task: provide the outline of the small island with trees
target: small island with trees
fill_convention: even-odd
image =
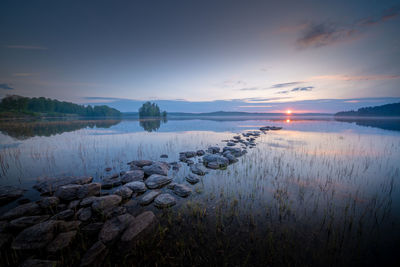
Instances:
[[[368,107],[360,108],[356,111],[352,110],[353,111],[345,111],[339,112],[335,114],[335,117],[399,117],[400,115],[400,103],[392,103],[394,104],[389,104],[378,106],[372,107]]]
[[[166,118],[167,116],[167,112],[165,111],[161,112],[160,109],[157,104],[149,102],[145,102],[139,109],[139,118]]]

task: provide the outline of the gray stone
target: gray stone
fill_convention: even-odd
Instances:
[[[204,176],[207,172],[203,165],[204,164],[198,163],[196,164],[194,164],[190,166],[190,169],[192,173],[202,176]]]
[[[148,166],[153,164],[153,161],[147,160],[135,160],[130,162],[129,161],[128,165],[134,165],[139,167],[142,168],[145,166]]]
[[[168,155],[167,154],[164,154],[160,155],[160,158],[168,158]]]
[[[155,174],[152,174],[145,182],[146,186],[150,189],[160,188],[165,185],[171,182],[172,180],[172,178],[170,178],[167,176]]]
[[[48,215],[42,215],[40,216],[30,216],[22,217],[12,220],[9,225],[14,228],[26,228],[39,223],[46,221],[50,216]]]
[[[42,223],[37,224],[26,229],[19,233],[15,239],[12,244],[12,248],[16,250],[28,250],[39,249],[44,248],[47,244],[53,240],[59,222],[54,220],[50,220]]]
[[[16,199],[17,199],[23,195],[25,190],[12,186],[0,186],[0,205],[3,205],[8,203]]]
[[[237,145],[233,142],[229,142],[228,141],[227,146],[234,146]]]
[[[63,221],[58,221],[58,227],[60,232],[67,232],[75,230],[78,230],[82,222],[77,220],[73,221],[67,221],[69,222]]]
[[[190,173],[186,176],[186,179],[189,183],[194,184],[198,183],[200,180],[198,176]]]
[[[51,220],[66,220],[72,218],[74,215],[74,211],[70,209],[66,209],[68,210],[61,211],[61,212],[57,214],[52,217],[51,216]]]
[[[75,201],[71,201],[68,205],[68,209],[76,210],[79,206],[80,202],[80,200],[73,200]]]
[[[37,215],[41,213],[41,210],[38,204],[34,203],[28,203],[16,207],[7,212],[0,217],[1,220],[9,220],[20,217],[25,216]]]
[[[220,155],[214,154],[208,154],[203,157],[203,162],[206,167],[213,167],[214,165],[218,165],[217,169],[218,168],[223,168],[228,166],[229,162],[230,161],[226,158]],[[212,163],[212,165],[209,164]]]
[[[148,166],[144,166],[143,169],[144,173],[148,176],[150,176],[154,174],[163,175],[165,176],[168,175],[169,165],[163,162],[154,162],[153,164]]]
[[[126,172],[121,179],[121,180],[123,184],[135,181],[143,181],[144,177],[144,171],[142,170],[131,170]]]
[[[155,198],[154,202],[156,207],[161,208],[165,208],[170,207],[176,204],[176,202],[175,198],[171,195],[167,193],[163,193],[165,194],[161,194]]]
[[[102,228],[103,227],[103,223],[99,222],[95,222],[87,225],[82,228],[81,231],[86,234],[91,236],[96,235],[97,235]]]
[[[70,201],[74,199],[81,199],[90,196],[92,196],[100,194],[101,187],[101,183],[89,183],[91,184],[80,185],[74,184],[70,185],[60,186],[55,193],[55,196],[61,199],[61,200]]]
[[[110,243],[111,243],[116,240],[119,236],[125,230],[127,226],[135,220],[135,219],[132,215],[128,214],[124,214],[119,216],[118,216],[111,219],[105,222],[99,234],[99,240],[105,244]]]
[[[85,222],[86,221],[88,221],[92,216],[92,211],[91,207],[87,207],[85,208],[81,208],[77,213],[78,219]]]
[[[70,184],[81,184],[79,185],[86,184],[92,182],[93,178],[91,177],[64,177],[62,178],[48,178],[41,181],[34,185],[33,187],[41,193],[50,193],[54,192],[61,186],[67,185]]]
[[[213,169],[219,169],[220,167],[219,163],[215,162],[209,162],[207,165],[208,168]]]
[[[224,147],[223,152],[224,155],[225,153],[229,152],[236,157],[239,157],[243,155],[244,154],[242,150],[240,148]]]
[[[47,251],[50,253],[56,253],[65,249],[71,245],[75,238],[77,233],[77,231],[71,231],[67,232],[58,234],[56,238],[47,246]]]
[[[205,151],[203,150],[197,150],[196,153],[198,156],[203,156],[205,153]]]
[[[56,208],[59,203],[59,198],[55,197],[45,197],[41,199],[36,203],[43,209],[52,209]]]
[[[211,146],[213,147],[209,147],[207,150],[208,152],[214,154],[219,153],[220,149],[220,148],[216,146]]]
[[[100,241],[98,241],[85,253],[81,261],[80,266],[100,266],[103,260],[108,253],[108,250],[106,246]]]
[[[120,241],[121,241],[120,246],[123,250],[127,250],[131,249],[135,245],[136,241],[143,239],[147,234],[149,234],[156,228],[158,220],[152,211],[145,211],[136,217],[134,221],[129,225],[122,235]]]
[[[82,207],[84,207],[92,205],[93,201],[94,201],[99,197],[92,196],[90,197],[88,197],[81,200],[80,205]]]
[[[127,213],[127,209],[123,206],[117,206],[119,207],[115,207],[104,210],[102,216],[107,219],[121,215]]]
[[[189,151],[185,152],[185,157],[188,158],[194,157],[198,155],[197,154],[196,151]]]
[[[239,160],[237,159],[236,158],[233,154],[232,156],[232,153],[228,151],[223,153],[224,157],[228,159],[230,164],[235,163]]]
[[[101,188],[101,184],[99,183],[91,183],[89,184],[83,185],[79,190],[77,194],[77,198],[80,199],[85,198],[91,196],[96,196],[100,194]]]
[[[172,189],[175,194],[182,197],[186,197],[190,195],[192,192],[191,188],[184,184],[176,184],[173,189]]]
[[[38,259],[27,259],[27,260],[23,262],[20,266],[21,267],[54,267],[61,266],[59,261],[46,260]]]
[[[147,205],[151,203],[161,192],[160,190],[154,190],[150,191],[145,194],[140,198],[139,203],[142,205]]]
[[[118,206],[121,203],[122,199],[120,196],[116,195],[109,195],[107,196],[99,197],[95,199],[92,203],[92,208],[94,211],[101,212],[107,209]]]
[[[118,178],[106,178],[102,180],[101,187],[103,189],[108,189],[120,186],[122,183],[122,182],[121,178],[117,177]]]
[[[129,188],[131,190],[136,193],[139,192],[145,192],[147,190],[146,186],[144,182],[136,181],[135,182],[131,182],[125,185],[125,187]]]
[[[122,197],[122,199],[126,199],[131,198],[131,197],[133,193],[133,191],[127,186],[122,186],[122,187],[117,189],[117,190],[114,191],[114,194],[118,195]],[[143,184],[144,186],[144,183]]]

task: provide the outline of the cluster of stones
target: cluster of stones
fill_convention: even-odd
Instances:
[[[143,206],[153,203],[157,208],[167,208],[176,204],[176,199],[173,195],[185,198],[192,194],[192,190],[189,185],[176,183],[168,175],[170,169],[177,170],[181,164],[177,162],[167,163],[167,162],[144,160],[136,160],[128,163],[130,170],[104,178],[100,183],[93,182],[93,177],[67,177],[55,179],[46,179],[39,182],[33,187],[41,193],[42,198],[34,203],[26,199],[20,199],[19,205],[0,216],[0,250],[9,246],[14,250],[31,256],[21,265],[26,266],[55,266],[60,262],[34,258],[35,251],[45,251],[51,255],[58,255],[72,246],[78,234],[97,237],[93,245],[85,252],[81,260],[81,266],[95,266],[102,261],[109,252],[110,246],[116,247],[121,251],[133,248],[139,240],[152,231],[158,223],[156,217],[152,211],[146,211],[136,216],[137,203]],[[250,131],[235,136],[230,140],[225,140],[226,146],[221,149],[215,146],[209,147],[206,151],[202,150],[181,152],[178,159],[189,166],[191,173],[185,178],[189,184],[195,184],[200,181],[200,177],[208,173],[207,169],[225,169],[229,165],[237,162],[239,157],[247,153],[246,149],[255,147],[255,140],[263,133],[270,130],[278,130],[282,128],[265,126],[258,131]],[[2,186],[0,190],[0,205],[6,204],[19,198],[24,194],[24,190],[9,186]],[[170,190],[173,194],[162,190],[163,186]],[[164,153],[160,158],[169,158]],[[106,168],[107,173],[112,169]]]

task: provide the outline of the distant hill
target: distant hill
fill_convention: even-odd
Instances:
[[[400,103],[394,103],[392,104],[388,104],[379,106],[371,107],[367,107],[361,108],[356,111],[347,111],[339,112],[334,115],[337,117],[346,117],[350,116],[355,117],[395,117],[400,116]]]
[[[76,104],[69,102],[60,101],[42,97],[36,98],[32,98],[15,95],[7,96],[1,100],[0,107],[0,117],[12,117],[35,116],[57,117],[58,116],[74,116],[97,117],[117,117],[121,116],[121,112],[113,108],[104,105],[102,106],[90,106],[92,105],[85,106]]]

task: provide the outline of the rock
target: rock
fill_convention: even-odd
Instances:
[[[56,238],[47,246],[47,251],[50,253],[56,253],[63,250],[71,245],[76,236],[77,232],[78,231],[71,231],[67,232],[58,234]]]
[[[37,215],[41,213],[41,210],[38,204],[34,203],[28,203],[16,207],[7,212],[0,217],[1,220],[9,220],[20,217],[25,216]]]
[[[184,184],[176,184],[173,189],[173,192],[177,195],[182,197],[186,197],[190,195],[192,192],[191,188]]]
[[[113,169],[110,167],[109,167],[105,168],[106,173],[107,172],[109,172]]]
[[[103,223],[99,222],[95,222],[97,223],[92,223],[85,226],[81,229],[82,232],[88,235],[92,236],[98,234],[101,229],[102,229],[103,225]]]
[[[146,186],[150,189],[160,188],[165,185],[171,182],[172,180],[172,178],[170,178],[167,176],[155,174],[152,174],[145,182]]]
[[[193,174],[188,174],[186,177],[186,179],[189,183],[194,184],[198,183],[200,181],[199,177]]]
[[[186,158],[189,158],[197,156],[197,152],[195,151],[186,151],[188,152],[184,152]]]
[[[13,242],[11,248],[17,250],[27,250],[40,249],[45,247],[48,243],[52,241],[57,227],[60,222],[53,220],[43,222],[27,228],[17,235],[17,236]]]
[[[92,205],[93,201],[97,199],[99,197],[92,196],[90,197],[85,198],[80,202],[80,206],[83,207],[89,206]]]
[[[28,198],[21,198],[23,199],[18,199],[17,203],[20,204],[18,205],[25,204],[31,202]]]
[[[80,200],[73,200],[75,201],[71,201],[68,206],[68,209],[76,210],[80,203]]]
[[[27,259],[27,260],[23,262],[20,266],[21,267],[55,267],[60,266],[60,262],[58,261],[47,260],[35,259]]]
[[[102,180],[101,187],[103,189],[109,189],[120,186],[122,183],[122,182],[121,178],[118,177],[114,178],[110,177]]]
[[[145,192],[147,190],[146,186],[144,182],[137,181],[135,182],[131,182],[125,185],[125,187],[129,188],[132,191],[136,193],[141,192]]]
[[[91,196],[96,196],[100,194],[101,188],[101,184],[99,183],[92,183],[84,185],[80,188],[80,189],[77,194],[77,198],[80,199]]]
[[[233,155],[232,154],[232,153],[228,151],[227,151],[223,153],[223,156],[228,159],[230,164],[235,163],[239,160]]]
[[[144,173],[148,176],[150,176],[154,174],[163,175],[165,176],[168,175],[169,166],[165,163],[161,162],[154,162],[153,164],[148,166],[144,166],[143,169]]]
[[[155,206],[159,208],[165,208],[170,207],[176,204],[176,202],[175,198],[171,195],[167,193],[165,193],[157,196],[154,201],[155,202]]]
[[[280,130],[283,128],[281,127],[272,126],[271,125],[270,130]]]
[[[204,176],[207,172],[203,165],[204,164],[198,163],[196,164],[194,164],[190,166],[190,169],[192,173],[202,176]]]
[[[80,266],[100,266],[103,260],[108,253],[108,250],[106,246],[100,241],[98,241],[85,253],[81,261]]]
[[[67,205],[63,203],[62,203],[58,205],[56,209],[57,211],[61,211],[67,209]]]
[[[24,194],[25,190],[12,186],[0,186],[0,205],[3,205],[8,203],[19,198],[20,197]]]
[[[122,199],[120,196],[116,195],[112,194],[114,195],[110,195],[96,198],[92,203],[92,208],[94,211],[101,212],[105,210],[116,206],[119,205],[122,200]]]
[[[241,138],[241,136],[239,135],[235,135],[237,136],[233,136],[233,139],[240,140]]]
[[[229,142],[228,141],[227,146],[234,146],[237,144],[233,142]]]
[[[43,209],[52,209],[56,208],[59,203],[59,198],[55,197],[45,197],[41,199],[36,203]]]
[[[203,150],[197,150],[196,153],[198,156],[203,156],[205,153],[205,151]]]
[[[51,220],[66,220],[72,218],[74,215],[74,211],[70,209],[66,209],[68,210],[61,211],[61,212],[57,214],[52,217],[51,216]]]
[[[230,152],[233,156],[238,157],[242,156],[244,154],[242,150],[240,148],[224,147],[223,152],[224,155],[225,153]]]
[[[89,220],[92,216],[92,211],[91,207],[87,207],[85,208],[81,208],[77,213],[78,218],[80,221],[84,221],[84,222]]]
[[[181,164],[177,162],[173,162],[169,164],[171,165],[173,170],[179,170],[179,169],[181,166]]]
[[[194,161],[192,160],[187,160],[186,162],[189,167],[190,165],[194,164]]]
[[[168,158],[168,155],[167,154],[164,154],[160,155],[160,158]]]
[[[212,168],[215,166],[217,166],[217,168],[224,168],[228,166],[229,162],[230,161],[226,158],[220,155],[212,154],[208,154],[203,157],[203,162],[206,167],[208,167]]]
[[[89,183],[91,184],[80,185],[76,185],[74,184],[70,185],[60,186],[55,193],[55,196],[62,200],[69,201],[73,200],[74,199],[81,199],[89,196],[100,195],[101,185],[100,183]]]
[[[105,244],[110,243],[111,243],[116,240],[119,236],[126,228],[129,224],[135,220],[135,219],[132,215],[128,214],[124,214],[119,216],[118,216],[111,219],[105,222],[99,234],[99,240]]]
[[[77,220],[73,221],[69,221],[69,222],[62,221],[58,221],[58,225],[60,233],[61,232],[67,232],[75,230],[78,230],[82,222]]]
[[[121,180],[123,184],[135,181],[143,181],[144,177],[144,171],[142,170],[132,170],[127,172],[122,176]]]
[[[8,231],[10,224],[6,221],[0,221],[0,233],[3,233]]]
[[[39,223],[46,221],[50,216],[48,215],[44,215],[40,216],[30,216],[22,217],[12,220],[9,225],[10,226],[14,228],[26,228]]]
[[[143,168],[145,166],[149,166],[153,164],[153,161],[147,160],[135,160],[130,162],[129,161],[128,165],[135,165],[141,168]]]
[[[219,163],[217,162],[211,162],[207,164],[207,167],[211,169],[219,169],[220,167]]]
[[[142,170],[142,168],[135,165],[130,165],[130,170]],[[124,172],[121,176],[125,174]]]
[[[126,199],[131,198],[131,197],[133,193],[133,191],[127,186],[122,186],[122,187],[117,189],[117,190],[114,191],[114,194],[118,195],[122,197],[122,199]],[[140,182],[141,183],[144,185],[144,183]],[[135,183],[134,181],[133,183]]]
[[[102,214],[104,218],[109,219],[113,217],[115,217],[127,213],[127,209],[123,206],[117,206],[119,207],[115,207],[104,210],[103,214]]]
[[[135,214],[137,210],[137,206],[138,206],[136,201],[132,199],[128,201],[129,202],[124,203],[123,207],[126,209],[126,212],[132,215],[134,215]]]
[[[214,154],[219,153],[220,149],[219,147],[215,146],[211,147],[210,146],[207,150],[208,152]]]
[[[12,239],[12,235],[8,233],[0,233],[0,250],[2,250],[6,248],[6,246],[8,246]]]
[[[142,205],[147,205],[151,203],[157,196],[161,194],[161,191],[159,190],[154,190],[150,191],[145,194],[140,198],[139,203]]]
[[[89,183],[91,183],[93,179],[92,177],[65,177],[61,178],[52,178],[43,180],[34,185],[33,188],[34,188],[40,192],[40,193],[45,194],[54,192],[61,186],[72,184],[77,184],[81,185]]]
[[[120,246],[123,250],[127,250],[132,249],[132,247],[137,241],[141,239],[146,235],[150,233],[154,230],[156,226],[158,221],[156,217],[152,211],[145,211],[136,217],[134,221],[129,225],[122,235],[120,241],[121,241]]]
[[[186,154],[180,154],[179,159],[179,161],[184,162],[188,161],[187,160],[186,156],[184,155]]]

